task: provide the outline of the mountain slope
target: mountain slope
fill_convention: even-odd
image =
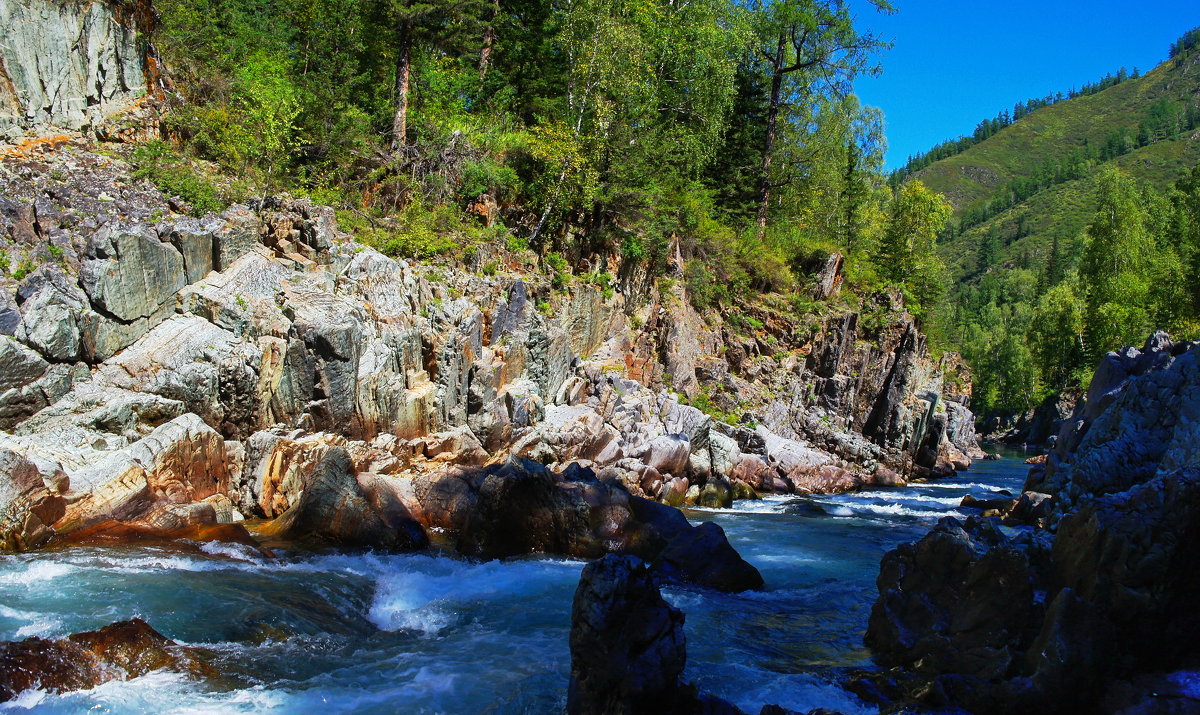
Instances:
[[[957,154],[937,161],[910,175],[950,198],[954,216],[938,242],[952,285],[936,331],[964,354],[972,368],[977,412],[999,420],[995,428],[1063,388],[1087,379],[1094,356],[1117,346],[1098,326],[1118,323],[1122,341],[1137,339],[1124,335],[1165,327],[1186,338],[1200,329],[1194,313],[1197,242],[1181,232],[1198,219],[1183,215],[1193,210],[1166,198],[1177,182],[1200,164],[1200,51],[1191,46],[1142,76],[1130,78],[1100,91],[1057,102],[1034,111]],[[1143,240],[1154,239],[1146,254],[1160,257],[1135,269],[1123,286],[1141,286],[1147,280],[1165,285],[1163,295],[1130,293],[1104,310],[1129,310],[1137,316],[1103,321],[1098,318],[1101,293],[1092,290],[1096,276],[1073,277],[1084,250],[1086,229],[1097,214],[1101,182],[1108,186],[1121,181],[1146,209]]]
[[[1102,146],[1113,133],[1124,129],[1135,135],[1149,108],[1157,101],[1165,98],[1175,102],[1194,101],[1200,90],[1200,53],[1165,62],[1141,77],[1125,81],[1096,94],[1077,97],[1042,108],[960,154],[938,161],[913,175],[931,188],[947,195],[959,215],[990,200],[1012,180],[1034,177],[1047,160],[1063,159],[1074,150]],[[1153,181],[1169,179],[1174,171],[1148,172],[1147,178]]]
[[[1050,187],[949,239],[944,245],[943,254],[952,275],[969,281],[985,269],[980,264],[981,249],[988,235],[994,230],[1000,241],[998,261],[1000,265],[1039,269],[1048,256],[1054,239],[1058,239],[1068,256],[1077,255],[1082,246],[1082,236],[1095,211],[1096,175],[1093,170],[1087,176]],[[1151,144],[1111,161],[1123,171],[1140,180],[1160,188],[1168,186],[1200,163],[1200,133],[1192,132],[1185,138]]]

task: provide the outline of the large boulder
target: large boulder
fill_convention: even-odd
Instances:
[[[57,265],[47,264],[37,268],[22,281],[18,292],[21,326],[15,335],[48,359],[57,362],[75,361],[82,357],[82,335],[79,325],[79,317],[90,308],[87,297],[77,284],[66,277]]]
[[[1064,427],[1046,463],[1033,465],[1025,491],[1005,513],[1003,521],[1018,528],[1001,527],[999,517],[944,520],[918,543],[902,545],[884,557],[866,639],[881,665],[901,666],[911,683],[899,700],[919,699],[927,706],[965,708],[975,713],[1086,712],[1129,699],[1130,682],[1192,666],[1199,654],[1200,622],[1193,605],[1200,597],[1200,579],[1193,565],[1200,554],[1200,452],[1195,448],[1200,421],[1200,371],[1195,343],[1171,343],[1163,334],[1155,334],[1141,350],[1129,348],[1107,355],[1098,368],[1086,401]]]
[[[287,504],[276,518],[261,527],[262,533],[291,541],[311,541],[347,547],[372,547],[398,551],[410,551],[427,547],[429,542],[424,531],[393,491],[377,481],[383,478],[368,474],[356,475],[349,455],[343,446],[320,444],[314,454],[304,454],[300,462],[304,469],[285,472],[294,484],[280,484],[294,491],[281,502],[266,495],[267,506],[273,510]]]
[[[163,242],[151,228],[145,226],[105,227],[91,238],[90,254],[81,267],[80,282],[85,292],[98,311],[127,323],[152,316],[187,283],[183,257],[170,243]]]
[[[872,609],[865,639],[880,664],[914,666],[933,672],[951,672],[991,679],[1004,678],[1020,655],[1022,640],[1037,615],[1033,591],[1044,586],[1034,579],[1030,559],[1048,559],[1047,543],[1008,539],[989,521],[971,518],[964,524],[947,516],[928,534],[915,544],[905,544],[884,556],[878,580],[880,595]]]
[[[738,713],[737,709],[724,701],[698,693],[695,688],[682,680],[686,657],[683,613],[663,600],[649,568],[636,557],[609,555],[584,567],[573,601],[570,645],[572,660],[567,709],[573,715],[643,713]]]
[[[762,587],[761,574],[737,554],[718,525],[708,522],[694,527],[678,509],[631,495],[619,481],[600,481],[591,469],[573,463],[560,474],[529,460],[511,457],[506,463],[477,467],[450,467],[438,473],[411,479],[383,479],[379,484],[391,487],[419,523],[454,533],[459,552],[483,558],[501,558],[533,553],[550,553],[592,559],[608,553],[633,554],[652,564],[663,578],[731,592]]]
[[[176,526],[193,522],[215,522],[215,509],[199,507],[189,515],[184,511],[168,516],[175,508],[193,504],[228,491],[230,483],[229,461],[223,437],[193,414],[187,413],[159,426],[143,438],[125,448],[114,451],[95,463],[74,471],[71,482],[75,490],[65,515],[53,526],[58,533],[66,533],[106,520],[153,522],[160,518],[165,519],[164,525]]]
[[[676,710],[683,693],[681,678],[686,662],[684,615],[662,599],[648,567],[636,557],[609,555],[584,567],[573,603],[570,643],[572,662],[567,712],[583,715],[591,713],[669,712]]]
[[[66,502],[62,495],[69,487],[69,480],[60,473],[43,475],[33,462],[7,449],[0,448],[0,551],[21,551],[45,545],[55,534],[49,527],[65,514]]]
[[[200,660],[191,649],[179,645],[162,635],[139,618],[110,624],[98,630],[74,634],[60,640],[36,638],[0,643],[0,702],[10,701],[22,692],[34,688],[53,693],[90,689],[108,681],[132,679],[154,671],[165,670],[183,673],[193,677],[212,677],[216,672]]]

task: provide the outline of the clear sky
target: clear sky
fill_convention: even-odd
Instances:
[[[1132,4],[1125,0],[1003,0],[991,3],[974,0],[893,0],[899,12],[889,16],[878,15],[866,0],[849,0],[862,26],[894,41],[894,48],[882,55],[883,76],[859,79],[855,87],[863,103],[884,110],[888,143],[887,168],[902,166],[909,155],[923,152],[942,140],[971,133],[977,123],[1025,99],[1081,86],[1123,66],[1147,71],[1166,58],[1169,44],[1189,29],[1200,25],[1200,0],[1155,0]]]

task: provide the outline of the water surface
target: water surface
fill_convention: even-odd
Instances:
[[[62,636],[138,615],[172,639],[202,647],[225,677],[218,683],[198,683],[164,672],[62,696],[30,691],[0,709],[16,712],[280,712],[543,713],[563,710],[569,666],[569,612],[582,561],[547,558],[477,563],[440,555],[289,555],[266,561],[239,546],[209,544],[195,554],[160,548],[88,548],[0,557],[0,640]],[[802,711],[823,706],[850,714],[874,711],[833,683],[834,668],[871,665],[862,641],[881,555],[902,541],[918,538],[940,517],[971,514],[956,507],[963,495],[986,496],[1001,488],[1018,494],[1026,469],[1017,457],[979,463],[957,478],[923,485],[818,498],[773,497],[723,510],[689,510],[691,520],[719,522],[741,554],[760,569],[767,584],[764,591],[734,595],[672,587],[664,596],[687,614],[688,679],[752,712],[771,702]]]

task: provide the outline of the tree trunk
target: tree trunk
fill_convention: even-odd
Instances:
[[[397,55],[395,97],[395,112],[393,121],[391,151],[394,158],[408,145],[407,128],[411,73],[412,27],[411,21],[407,17],[400,20],[397,27]]]
[[[785,49],[786,37],[781,33],[778,41],[777,52],[772,61],[773,68],[771,92],[768,109],[766,132],[761,168],[759,205],[757,220],[759,241],[765,240],[771,189],[771,167],[777,135],[778,114],[782,100],[782,86],[784,75]]]
[[[495,24],[498,20],[500,9],[500,5],[499,0],[493,0],[491,16],[484,32],[483,41],[479,59],[479,77],[481,81],[485,79],[487,73],[490,67],[492,53],[496,37],[496,33]]]

